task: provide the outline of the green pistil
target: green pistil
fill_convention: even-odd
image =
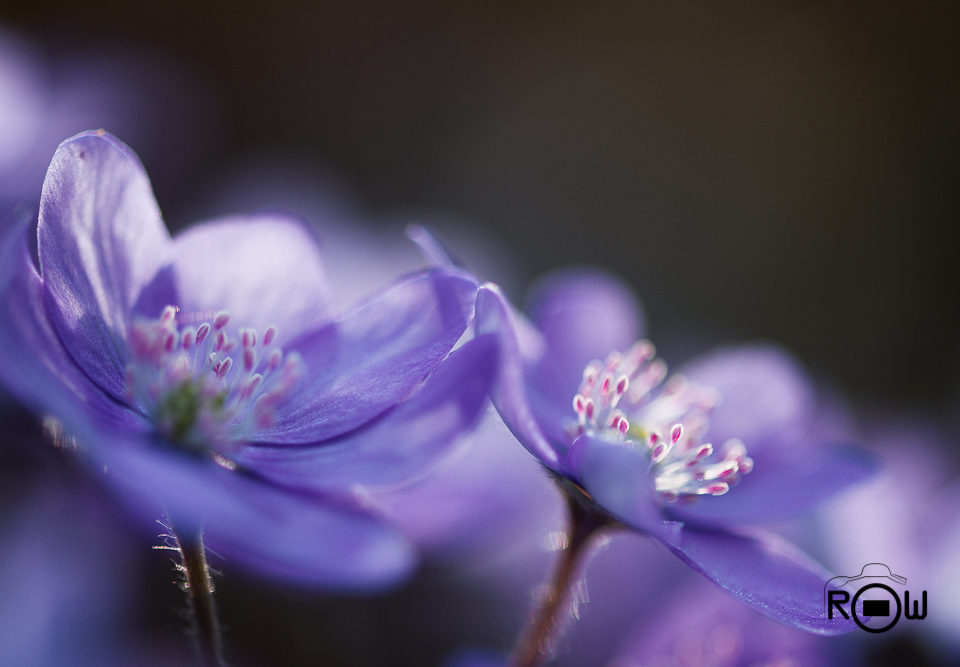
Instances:
[[[156,410],[156,418],[168,437],[173,443],[193,449],[197,444],[190,441],[201,413],[204,409],[218,418],[223,415],[227,397],[225,391],[218,392],[209,398],[204,397],[203,387],[197,381],[188,379],[181,382],[168,392],[160,401]]]

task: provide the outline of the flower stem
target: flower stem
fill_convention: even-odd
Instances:
[[[198,531],[185,534],[180,532],[174,532],[182,559],[182,565],[186,580],[186,588],[192,608],[197,651],[203,667],[225,667],[222,652],[222,645],[215,603],[212,593],[212,586],[201,533]]]
[[[510,660],[511,667],[535,667],[550,655],[549,643],[557,639],[556,634],[561,631],[565,620],[562,614],[566,609],[572,586],[580,569],[580,562],[589,551],[589,543],[598,530],[614,523],[609,516],[593,509],[574,494],[580,494],[579,490],[569,488],[570,484],[557,481],[567,501],[569,526],[566,545],[562,551],[546,593],[541,597],[531,622],[519,637]]]

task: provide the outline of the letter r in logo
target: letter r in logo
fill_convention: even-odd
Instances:
[[[849,593],[842,590],[830,590],[828,593],[828,619],[832,620],[834,617],[834,606],[839,611],[843,618],[849,620],[849,615],[844,610],[841,605],[849,602]]]

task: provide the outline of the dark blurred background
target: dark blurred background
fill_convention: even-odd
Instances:
[[[134,146],[151,175],[169,226],[175,229],[192,222],[198,203],[225,168],[265,152],[291,152],[318,164],[347,184],[372,221],[425,215],[472,225],[519,262],[523,282],[551,268],[577,263],[606,265],[634,284],[646,306],[651,335],[670,361],[717,342],[763,338],[783,342],[823,377],[857,398],[912,403],[955,418],[960,414],[960,276],[955,228],[960,217],[960,3],[930,0],[658,2],[353,1],[187,2],[4,0],[0,21],[29,39],[44,58],[63,63],[78,54],[115,50],[163,60],[185,76],[188,103],[165,105],[160,92],[151,107],[161,139]],[[458,606],[486,615],[484,592],[462,584],[452,592],[442,571],[427,571],[416,584],[381,600],[302,597],[230,575],[220,595],[231,640],[242,645],[247,627],[262,633],[247,644],[255,657],[282,656],[284,664],[307,664],[312,648],[296,656],[287,639],[293,633],[354,651],[352,664],[427,664],[471,636],[469,630],[423,629],[429,618],[469,624],[470,614],[453,615]],[[158,598],[155,623],[178,635],[182,603],[161,553],[150,593]],[[389,645],[407,641],[408,663],[391,653]]]
[[[654,338],[778,339],[849,390],[882,398],[940,400],[954,388],[960,362],[957,309],[960,294],[953,229],[960,218],[960,6],[951,2],[589,2],[199,2],[76,2],[7,0],[0,19],[40,40],[50,52],[106,44],[137,47],[171,59],[201,82],[218,120],[204,144],[204,161],[173,187],[158,186],[158,195],[172,227],[190,222],[177,217],[212,168],[256,149],[291,148],[322,160],[352,185],[373,214],[431,210],[479,225],[521,259],[527,277],[569,263],[604,263],[632,282],[645,300]],[[155,153],[140,151],[149,172]],[[177,152],[191,147],[170,138]]]

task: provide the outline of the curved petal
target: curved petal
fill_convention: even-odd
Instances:
[[[94,425],[131,432],[145,432],[149,426],[143,418],[111,399],[84,374],[64,348],[47,315],[43,286],[31,258],[26,235],[30,226],[22,223],[8,234],[0,251],[0,375],[9,389],[28,405],[38,410],[51,413],[63,421],[70,432],[91,446],[97,446],[97,437],[88,437]]]
[[[449,353],[472,319],[477,282],[457,269],[438,269],[408,278],[352,314],[317,331],[304,334],[284,347],[286,351],[300,353],[306,370],[295,394],[278,407],[276,425],[258,433],[258,440],[277,444],[316,443],[341,435],[370,421],[408,396]]]
[[[540,428],[532,410],[525,383],[523,358],[517,332],[517,316],[497,286],[492,284],[480,286],[476,302],[476,335],[494,334],[499,345],[497,375],[490,395],[495,407],[506,425],[526,449],[551,469],[562,473],[566,471],[559,456]]]
[[[879,464],[868,452],[850,447],[831,447],[780,460],[758,454],[753,471],[743,477],[739,483],[722,496],[700,498],[695,504],[670,506],[666,513],[679,520],[704,527],[730,527],[740,525],[777,522],[797,515],[845,489],[870,478],[879,470]]]
[[[649,472],[649,458],[639,452],[629,443],[615,443],[583,434],[575,440],[567,457],[568,465],[575,471],[581,485],[599,505],[623,522],[643,532],[667,541],[672,539],[680,525],[665,518],[652,498],[653,492]]]
[[[824,602],[824,587],[832,575],[792,544],[773,534],[751,535],[683,528],[667,546],[687,564],[746,605],[787,625],[822,635],[843,634],[856,628],[853,621],[840,618],[828,619]]]
[[[105,479],[124,500],[126,508],[149,525],[164,518],[184,533],[202,528],[205,545],[230,565],[237,564],[263,575],[295,583],[343,589],[371,589],[393,585],[410,573],[416,561],[410,545],[390,527],[385,526],[351,499],[294,493],[202,459],[164,448],[159,443],[114,441],[99,463],[106,468]]]
[[[542,333],[547,343],[548,352],[536,366],[530,377],[544,396],[567,411],[582,379],[585,365],[595,359],[605,359],[611,351],[625,351],[642,336],[645,328],[640,303],[627,285],[613,276],[598,269],[577,269],[557,272],[549,276],[536,287],[531,298],[528,312],[532,321]]]
[[[177,304],[185,313],[206,314],[206,320],[223,309],[231,313],[230,328],[251,327],[262,333],[271,325],[276,326],[281,344],[303,332],[317,329],[329,323],[333,316],[327,280],[316,239],[300,221],[279,214],[226,218],[194,225],[174,238],[174,264],[180,299]]]
[[[105,132],[84,133],[62,143],[54,156],[44,183],[39,213],[38,246],[42,279],[50,297],[50,315],[67,349],[79,365],[106,392],[121,401],[125,394],[126,334],[132,311],[143,289],[152,282],[160,269],[169,262],[170,241],[145,172],[133,152],[118,140]]]
[[[691,380],[718,390],[722,398],[711,414],[708,436],[716,446],[735,436],[743,441],[752,457],[760,452],[760,448],[767,444],[792,446],[801,441],[813,416],[816,401],[811,381],[798,361],[780,347],[770,344],[759,343],[719,349],[687,364],[680,372]]]
[[[233,457],[238,463],[282,486],[314,490],[349,489],[357,485],[384,485],[408,480],[435,461],[453,445],[458,437],[472,427],[484,407],[494,371],[496,350],[492,338],[485,336],[471,341],[450,354],[419,389],[405,401],[369,425],[328,443],[305,447],[248,445]]]

